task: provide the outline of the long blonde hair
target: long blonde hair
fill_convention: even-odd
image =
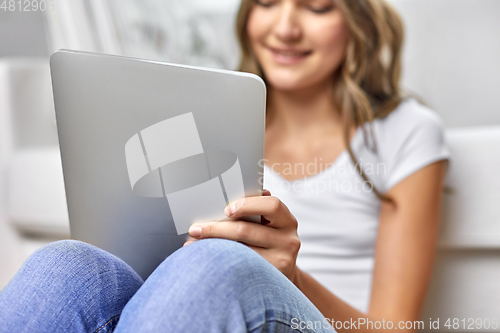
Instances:
[[[387,196],[376,189],[363,171],[350,146],[349,129],[353,126],[361,126],[366,143],[375,152],[376,145],[370,125],[369,130],[369,136],[364,126],[365,122],[371,123],[374,119],[385,117],[397,107],[402,99],[402,94],[400,89],[401,57],[404,32],[402,20],[397,12],[384,0],[335,0],[339,9],[343,15],[350,33],[350,37],[344,58],[336,74],[335,89],[335,102],[342,113],[344,121],[343,129],[346,148],[359,173],[371,186],[378,198],[385,201],[390,200]],[[242,0],[236,23],[237,33],[241,49],[241,56],[240,70],[256,74],[260,76],[265,80],[264,74],[251,47],[247,32],[247,24],[250,13],[254,5],[254,0]]]

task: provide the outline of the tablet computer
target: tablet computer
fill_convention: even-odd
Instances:
[[[221,220],[225,218],[223,211],[228,203],[243,197],[262,195],[262,187],[265,116],[266,90],[264,82],[257,76],[245,73],[193,67],[125,57],[67,50],[59,50],[50,57],[50,64],[58,130],[72,238],[90,243],[118,256],[145,278],[169,255],[182,246],[186,239],[189,226],[196,221]]]

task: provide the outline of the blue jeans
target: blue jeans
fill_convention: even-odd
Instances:
[[[68,240],[52,243],[40,249],[30,257],[12,280],[0,293],[0,332],[100,332],[298,332],[334,332],[320,312],[291,281],[253,250],[237,242],[220,239],[204,239],[191,244],[176,251],[163,262],[145,282],[123,261],[100,249],[82,242]],[[315,324],[316,328],[305,328],[308,321]]]

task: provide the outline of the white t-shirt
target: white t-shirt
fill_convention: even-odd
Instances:
[[[298,233],[302,244],[297,260],[297,266],[311,275],[334,294],[361,311],[367,312],[369,302],[380,206],[380,201],[356,170],[347,151],[343,151],[331,166],[319,173],[315,174],[313,164],[309,165],[309,173],[314,175],[290,182],[272,170],[272,166],[264,166],[264,187],[286,204],[298,221]],[[367,136],[368,146],[365,142],[363,131],[359,128],[352,139],[351,146],[358,162],[367,176],[382,193],[386,192],[399,182],[418,170],[438,160],[449,159],[449,153],[444,142],[443,127],[439,116],[413,99],[406,99],[386,118],[374,120],[372,126],[377,152],[374,151],[372,141]]]

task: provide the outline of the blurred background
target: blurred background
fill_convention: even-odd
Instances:
[[[240,0],[37,0],[37,7],[24,8],[7,6],[0,8],[0,290],[7,283],[28,255],[42,245],[53,240],[69,237],[69,230],[52,98],[48,59],[51,53],[62,48],[108,53],[217,68],[236,69],[239,61],[238,47],[234,32],[234,20]],[[427,325],[429,318],[441,318],[439,331],[449,331],[444,325],[447,318],[492,320],[496,318],[497,328],[474,325],[476,332],[500,332],[500,208],[500,178],[497,174],[500,164],[500,0],[390,0],[402,15],[406,25],[403,83],[405,89],[418,95],[442,117],[453,158],[447,182],[455,191],[445,195],[439,250],[434,277],[423,315]],[[467,331],[460,328],[454,332]]]

